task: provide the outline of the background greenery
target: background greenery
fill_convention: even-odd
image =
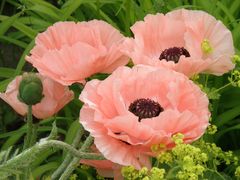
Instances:
[[[201,9],[211,14],[222,21],[232,32],[237,54],[240,49],[240,10],[240,0],[0,0],[0,92],[4,91],[7,85],[15,76],[20,74],[24,71],[33,71],[32,67],[25,62],[24,58],[29,52],[34,44],[34,38],[38,33],[43,31],[49,26],[58,21],[85,21],[93,19],[101,19],[111,24],[122,32],[125,36],[131,36],[130,27],[138,20],[143,19],[146,14],[159,12],[165,13],[174,9],[178,8]],[[240,145],[239,141],[240,135],[240,89],[230,86],[220,91],[220,98],[213,97],[211,101],[212,119],[212,123],[217,125],[219,131],[213,136],[205,137],[210,141],[214,142],[225,150],[233,150],[235,154],[240,154]],[[39,136],[43,137],[51,131],[52,123],[56,118],[59,132],[59,139],[71,144],[78,128],[77,122],[79,111],[81,104],[78,100],[78,94],[83,88],[74,84],[71,88],[75,90],[76,94],[76,98],[55,117],[41,121],[38,131]],[[6,104],[0,100],[0,149],[12,152],[21,147],[23,140],[23,136],[26,131],[26,127],[24,122],[24,118],[18,115]],[[37,158],[32,167],[33,179],[39,178],[44,179],[61,164],[65,154],[60,151],[53,151],[50,149]],[[228,83],[228,74],[221,77],[209,76],[207,79],[205,75],[200,78],[200,82],[206,82],[209,88],[218,88]],[[73,173],[82,175],[87,179],[94,179],[95,173],[93,170],[80,167]],[[231,173],[231,167],[221,167],[223,171],[227,171]]]

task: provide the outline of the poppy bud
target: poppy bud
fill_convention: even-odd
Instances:
[[[34,104],[40,103],[43,97],[43,86],[41,81],[35,74],[31,73],[29,74],[24,74],[21,83],[20,81],[19,90],[18,99],[22,102],[28,105],[36,105]]]

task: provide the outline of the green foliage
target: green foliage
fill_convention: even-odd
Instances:
[[[159,12],[164,13],[177,8],[186,8],[203,10],[211,14],[221,21],[231,30],[237,54],[239,54],[240,46],[240,11],[240,0],[181,0],[87,0],[2,0],[0,3],[0,44],[19,49],[19,56],[13,57],[3,55],[3,50],[0,50],[0,92],[3,92],[10,81],[17,75],[21,74],[27,70],[29,71],[34,70],[26,64],[25,57],[30,51],[34,45],[35,41],[35,36],[57,21],[86,21],[92,19],[101,19],[111,24],[122,32],[125,36],[133,36],[129,28],[138,20],[142,20],[146,14]],[[212,124],[208,130],[209,134],[205,137],[209,142],[213,142],[225,149],[230,149],[235,154],[239,153],[240,145],[239,143],[240,131],[239,119],[240,120],[239,57],[232,57],[236,64],[236,70],[229,75],[218,77],[210,75],[202,75],[194,81],[201,86],[202,90],[208,95],[211,104]],[[15,149],[22,148],[23,140],[23,136],[26,131],[26,127],[24,124],[24,119],[18,116],[4,103],[0,101],[0,142],[1,146],[0,161],[7,157],[10,148]],[[77,96],[80,92],[82,87],[78,87],[72,86],[77,95],[73,101],[59,113],[56,117],[44,120],[39,123],[38,133],[40,137],[44,137],[50,133],[52,128],[52,123],[55,119],[59,131],[58,138],[68,143],[72,143],[77,132],[78,126],[78,116],[79,110],[82,104],[78,102]],[[167,164],[178,161],[193,165],[194,168],[187,172],[182,165],[177,168],[172,170],[173,174],[179,172],[179,177],[186,177],[187,174],[198,171],[199,176],[205,177],[211,177],[210,179],[224,179],[226,175],[207,169],[201,169],[205,162],[196,162],[195,156],[190,153],[190,158],[181,159],[174,151],[163,153],[157,162]],[[32,166],[32,173],[33,179],[50,177],[51,173],[57,168],[62,161],[62,151],[49,149],[38,156]],[[195,152],[197,148],[208,149],[204,146],[212,148],[211,153],[203,151],[208,157],[207,164],[211,159],[215,159],[213,166],[218,166],[218,163],[227,162],[224,158],[228,156],[213,145],[204,143],[201,145],[183,147],[188,148]],[[167,176],[169,171],[164,172],[162,168],[152,170],[146,174],[145,169],[139,172],[130,168],[126,170],[134,171],[137,175],[146,179],[155,177],[155,174]],[[90,172],[81,168],[77,168],[71,178],[73,179],[77,177],[86,177],[86,179],[94,179]],[[235,172],[235,165],[227,167],[221,166],[223,172],[228,171]],[[102,79],[106,78],[106,75],[98,74],[94,78]],[[5,169],[6,172],[13,171],[12,173],[17,175],[19,172],[12,169]],[[212,152],[214,149],[222,155],[220,157]],[[211,49],[204,44],[203,48],[207,51]],[[236,176],[239,176],[239,167],[236,171]],[[230,158],[231,163],[234,161]],[[176,153],[180,153],[179,149]],[[226,86],[226,88],[220,88]]]

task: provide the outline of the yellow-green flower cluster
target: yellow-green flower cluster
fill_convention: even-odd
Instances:
[[[240,178],[240,167],[239,165],[236,169],[235,174],[236,177]]]
[[[236,55],[235,54],[232,58],[232,62],[235,64],[240,63],[240,56]]]
[[[163,180],[164,179],[165,171],[164,169],[156,168],[158,167],[153,167],[150,171],[150,175],[149,176],[150,180]]]
[[[154,145],[152,148],[153,152],[155,153],[159,152],[155,163],[155,167],[150,170],[143,168],[139,171],[135,169],[131,166],[122,168],[122,173],[125,179],[130,180],[157,180],[168,179],[191,180],[197,180],[200,178],[205,178],[205,173],[210,171],[215,173],[217,170],[217,166],[223,163],[227,165],[234,164],[234,166],[239,166],[239,159],[234,155],[232,151],[224,152],[221,148],[216,146],[216,144],[203,141],[204,140],[199,140],[191,145],[183,143],[184,135],[177,133],[172,138],[173,142],[175,142],[175,147],[168,151],[166,146],[160,145]],[[235,170],[235,175],[240,178],[240,166]],[[215,131],[217,129],[213,126],[211,131]]]
[[[154,167],[150,170],[149,170],[145,167],[144,167],[140,170],[139,171],[137,170],[132,166],[122,167],[122,173],[123,177],[127,180],[162,180],[164,179],[165,171],[164,169],[159,169],[161,168]]]
[[[217,126],[212,124],[210,125],[209,125],[207,129],[207,133],[211,135],[215,134],[217,131]]]
[[[161,153],[157,156],[158,163],[159,162],[160,163],[164,163],[169,164],[173,162],[173,157],[172,153],[168,152],[163,152]]]
[[[69,178],[69,180],[77,180],[78,177],[77,174],[72,174]]]
[[[232,163],[235,165],[238,165],[239,161],[238,157],[234,155],[232,151],[229,151],[225,152],[219,147],[214,143],[212,143],[206,142],[202,140],[195,144],[197,145],[205,152],[207,153],[210,158],[211,156],[211,160],[214,164],[216,166],[220,165],[222,163],[226,163],[224,164],[228,165]]]
[[[180,133],[178,133],[174,135],[173,134],[172,139],[176,145],[181,144],[183,143],[184,135]]]
[[[240,87],[240,71],[239,70],[235,70],[231,72],[231,75],[228,79],[230,82],[232,86],[236,87]]]
[[[105,180],[105,178],[99,175],[97,175],[96,178],[98,180]]]
[[[140,171],[138,171],[132,166],[125,166],[127,167],[123,167],[121,171],[122,174],[125,179],[130,180],[138,180],[139,178]],[[141,173],[141,178],[142,176],[142,171]]]
[[[179,168],[180,166],[180,171],[178,171],[177,175],[176,175],[178,179],[184,180],[193,179],[198,179],[199,176],[202,176],[205,170],[205,163],[207,162],[208,158],[207,154],[203,153],[200,148],[198,148],[188,144],[179,144],[174,148],[172,149],[172,153],[174,157],[174,158],[178,164]]]

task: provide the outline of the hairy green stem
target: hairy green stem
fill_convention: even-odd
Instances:
[[[80,159],[91,159],[102,160],[105,158],[101,155],[96,153],[86,153],[79,151],[68,144],[61,141],[55,140],[45,140],[41,141],[35,145],[28,149],[27,149],[18,155],[11,159],[0,165],[0,170],[5,168],[6,169],[22,170],[30,166],[38,156],[48,149],[52,148],[52,150],[59,149],[63,149],[61,150],[68,151],[72,155],[77,157]],[[4,177],[4,173],[1,173],[1,176]]]
[[[32,112],[32,105],[28,105],[27,120],[27,133],[25,138],[24,147],[23,149],[25,149],[23,150],[27,149],[32,146],[31,143],[33,137],[32,135],[33,131],[33,127]],[[26,169],[24,171],[23,178],[26,179],[29,177],[30,169],[30,167],[26,167]]]
[[[59,180],[67,180],[68,178],[74,170],[78,165],[81,158],[77,157],[75,157],[68,166],[61,176]],[[79,152],[83,152],[87,150],[92,144],[94,139],[92,138],[94,137],[89,136],[84,143],[80,149]]]
[[[32,106],[30,105],[28,105],[27,120],[27,133],[25,138],[24,147],[23,149],[26,149],[30,147],[31,140],[32,136],[32,130],[33,126],[32,117]]]
[[[58,179],[58,178],[67,167],[72,160],[73,158],[71,154],[69,153],[68,153],[65,158],[61,165],[60,165],[56,171],[52,174],[51,179]],[[72,147],[76,148],[80,141],[82,136],[83,136],[84,132],[84,130],[81,124],[80,127],[72,144]]]
[[[30,141],[30,147],[34,145],[36,143],[37,139],[37,134],[38,126],[38,122],[37,124],[33,124],[32,129],[32,133]]]

